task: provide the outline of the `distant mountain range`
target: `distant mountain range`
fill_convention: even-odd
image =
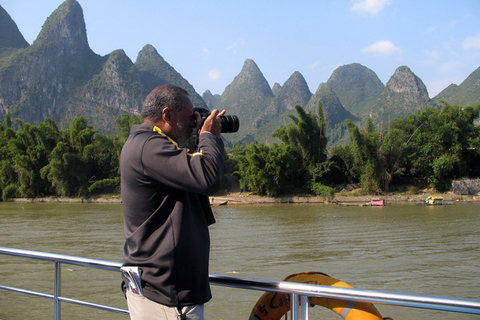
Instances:
[[[104,132],[109,133],[113,132],[116,119],[124,113],[140,114],[142,102],[151,90],[161,84],[171,83],[182,87],[188,91],[195,105],[206,107],[204,100],[184,78],[160,56],[152,46],[146,45],[139,54],[134,65],[123,50],[117,50],[103,57],[96,54],[89,48],[82,8],[76,0],[66,0],[46,20],[39,35],[32,45],[28,44],[9,15],[0,7],[1,26],[0,35],[0,116],[4,116],[8,110],[15,117],[31,123],[39,123],[48,116],[60,124],[68,123],[78,115],[85,116],[91,125]]]
[[[369,116],[377,123],[386,125],[392,119],[405,116],[425,107],[438,106],[441,99],[450,104],[463,106],[480,104],[480,67],[476,70],[460,85],[450,85],[431,100],[422,81],[407,66],[399,66],[385,86],[373,71],[357,63],[341,66],[334,71],[326,83],[321,83],[315,93],[311,93],[303,76],[297,71],[282,85],[275,83],[272,89],[253,60],[247,58],[241,71],[221,95],[213,95],[208,89],[201,97],[189,82],[162,58],[153,46],[147,44],[139,53],[134,64],[121,49],[102,57],[89,48],[82,8],[76,0],[66,0],[46,20],[36,40],[29,45],[8,13],[0,5],[0,119],[9,111],[16,118],[35,124],[49,117],[62,126],[77,116],[84,115],[92,126],[105,133],[113,133],[115,120],[125,113],[140,114],[143,100],[153,88],[159,85],[169,83],[185,88],[196,106],[225,109],[231,114],[239,115],[241,125],[239,132],[225,135],[229,141],[252,141],[273,142],[271,135],[275,129],[289,121],[288,114],[295,113],[294,106],[300,105],[311,111],[316,111],[319,101],[323,106],[328,132],[338,131],[347,118],[360,123]],[[338,140],[341,135],[331,135],[331,140]]]

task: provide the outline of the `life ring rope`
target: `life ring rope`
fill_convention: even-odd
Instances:
[[[354,306],[355,306],[356,302],[354,301],[348,301],[346,306],[343,309],[340,314],[341,317],[345,319]]]
[[[394,320],[388,317],[383,318],[373,304],[371,303],[335,299],[331,298],[309,297],[309,303],[312,307],[316,305],[325,307],[337,313],[345,320]],[[250,314],[249,320],[280,320],[283,316],[288,320],[288,311],[290,311],[290,295],[286,293],[272,292],[265,292],[256,303]],[[353,287],[322,272],[302,272],[287,276],[284,281],[322,285],[349,288]]]

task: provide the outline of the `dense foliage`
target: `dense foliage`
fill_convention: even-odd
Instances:
[[[8,114],[5,123],[0,123],[0,192],[3,200],[14,197],[23,197],[30,198],[46,196],[83,196],[119,188],[119,154],[128,134],[128,129],[133,122],[140,122],[138,117],[125,115],[117,121],[116,126],[118,132],[113,138],[100,133],[88,125],[85,117],[76,117],[65,130],[60,130],[54,122],[48,118],[37,126],[28,124],[16,119],[13,124]]]
[[[369,121],[366,128],[361,130],[351,122],[347,122],[352,142],[346,146],[337,146],[331,150],[332,154],[338,157],[345,168],[345,178],[362,182],[362,187],[369,193],[387,191],[394,181],[417,180],[439,191],[448,190],[451,180],[455,178],[472,177],[480,176],[479,164],[480,156],[480,126],[475,125],[475,121],[479,116],[480,106],[462,108],[445,105],[440,111],[433,108],[425,108],[407,117],[393,120],[387,130],[374,130],[373,122]]]
[[[250,190],[263,195],[274,196],[298,186],[301,181],[298,177],[301,176],[301,167],[297,166],[301,159],[291,146],[287,145],[280,145],[275,143],[271,146],[261,143],[254,143],[245,147],[236,154],[236,158],[238,169],[235,173],[240,177],[241,188],[245,190]]]
[[[283,144],[274,144],[270,146],[263,144],[252,144],[245,146],[235,153],[238,161],[238,169],[236,173],[240,179],[240,184],[243,189],[252,191],[262,195],[275,196],[279,194],[302,190],[313,191],[329,197],[333,197],[333,190],[325,186],[319,181],[321,177],[318,173],[317,166],[325,161],[327,140],[325,133],[325,121],[321,103],[319,103],[317,114],[307,112],[300,106],[294,106],[299,116],[289,115],[293,123],[282,126],[274,132],[273,137],[279,138]]]
[[[326,159],[326,142],[322,107],[320,103],[317,114],[305,112],[302,107],[296,106],[298,117],[290,115],[294,123],[278,128],[272,136],[279,138],[284,144],[268,146],[256,144],[245,146],[236,155],[239,165],[236,173],[240,179],[242,189],[266,195],[275,195],[296,190],[310,191],[326,197],[334,197],[334,188],[350,183],[360,183],[366,195],[391,191],[391,185],[400,185],[406,181],[411,185],[413,180],[419,185],[433,188],[439,191],[449,190],[451,179],[480,176],[480,126],[474,124],[480,113],[480,106],[462,108],[446,105],[440,110],[432,108],[425,108],[407,117],[393,120],[388,129],[383,130],[381,124],[375,124],[368,118],[365,128],[360,128],[349,119],[345,123],[351,139],[348,144],[335,146],[329,152],[331,158]],[[274,164],[278,170],[275,175],[269,168]],[[281,154],[276,150],[287,150]]]
[[[242,190],[270,196],[298,192],[310,192],[330,198],[334,197],[335,188],[350,183],[360,183],[367,194],[386,192],[405,181],[416,181],[439,191],[448,190],[452,179],[467,177],[480,177],[480,126],[475,123],[480,116],[480,106],[463,108],[446,105],[441,109],[425,108],[407,117],[393,120],[386,131],[369,119],[365,128],[360,128],[348,119],[345,124],[350,136],[350,143],[333,147],[327,156],[327,140],[322,105],[318,104],[317,113],[307,112],[300,106],[294,107],[298,115],[289,115],[293,122],[279,127],[272,135],[282,142],[269,145],[258,143],[235,145],[227,154],[225,182],[231,181],[228,177],[237,176]],[[3,200],[16,197],[30,198],[48,196],[84,196],[111,191],[118,192],[120,179],[119,166],[119,156],[132,124],[140,122],[140,117],[133,115],[124,115],[116,121],[116,134],[111,137],[94,130],[84,117],[77,117],[64,129],[59,129],[54,121],[48,118],[38,125],[32,125],[10,117],[8,113],[5,121],[0,123],[0,194]]]

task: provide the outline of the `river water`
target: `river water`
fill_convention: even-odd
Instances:
[[[211,227],[211,273],[282,281],[289,274],[307,271],[322,271],[357,288],[385,291],[476,299],[480,299],[480,203],[459,202],[454,205],[429,207],[405,203],[388,205],[384,207],[346,207],[331,205],[269,204],[214,207],[217,223]],[[123,220],[121,204],[39,203],[0,203],[0,246],[64,254],[105,260],[122,261]],[[125,308],[126,304],[121,293],[118,273],[65,265],[62,269],[62,296]],[[0,255],[0,283],[53,294],[53,263],[44,262]],[[206,319],[222,320],[247,319],[252,308],[262,292],[212,286],[213,298],[206,306]],[[49,300],[0,290],[0,319],[53,319],[53,303]],[[378,305],[382,316],[396,319],[475,319],[479,316],[437,311]],[[125,316],[62,303],[62,319],[129,319]],[[338,315],[327,309],[316,307],[310,309],[310,319],[341,319]]]

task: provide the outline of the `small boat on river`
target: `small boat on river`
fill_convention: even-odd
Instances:
[[[385,199],[381,198],[372,198],[370,205],[373,206],[384,206],[386,204]]]
[[[360,203],[355,202],[349,203],[338,203],[338,205],[343,206],[381,206],[385,206],[386,202],[386,200],[382,198],[372,198],[370,202],[364,203],[366,202]]]
[[[424,204],[427,205],[431,206],[436,205],[452,205],[455,203],[451,202],[444,202],[443,199],[444,201],[443,197],[437,197],[429,196],[424,200]]]

